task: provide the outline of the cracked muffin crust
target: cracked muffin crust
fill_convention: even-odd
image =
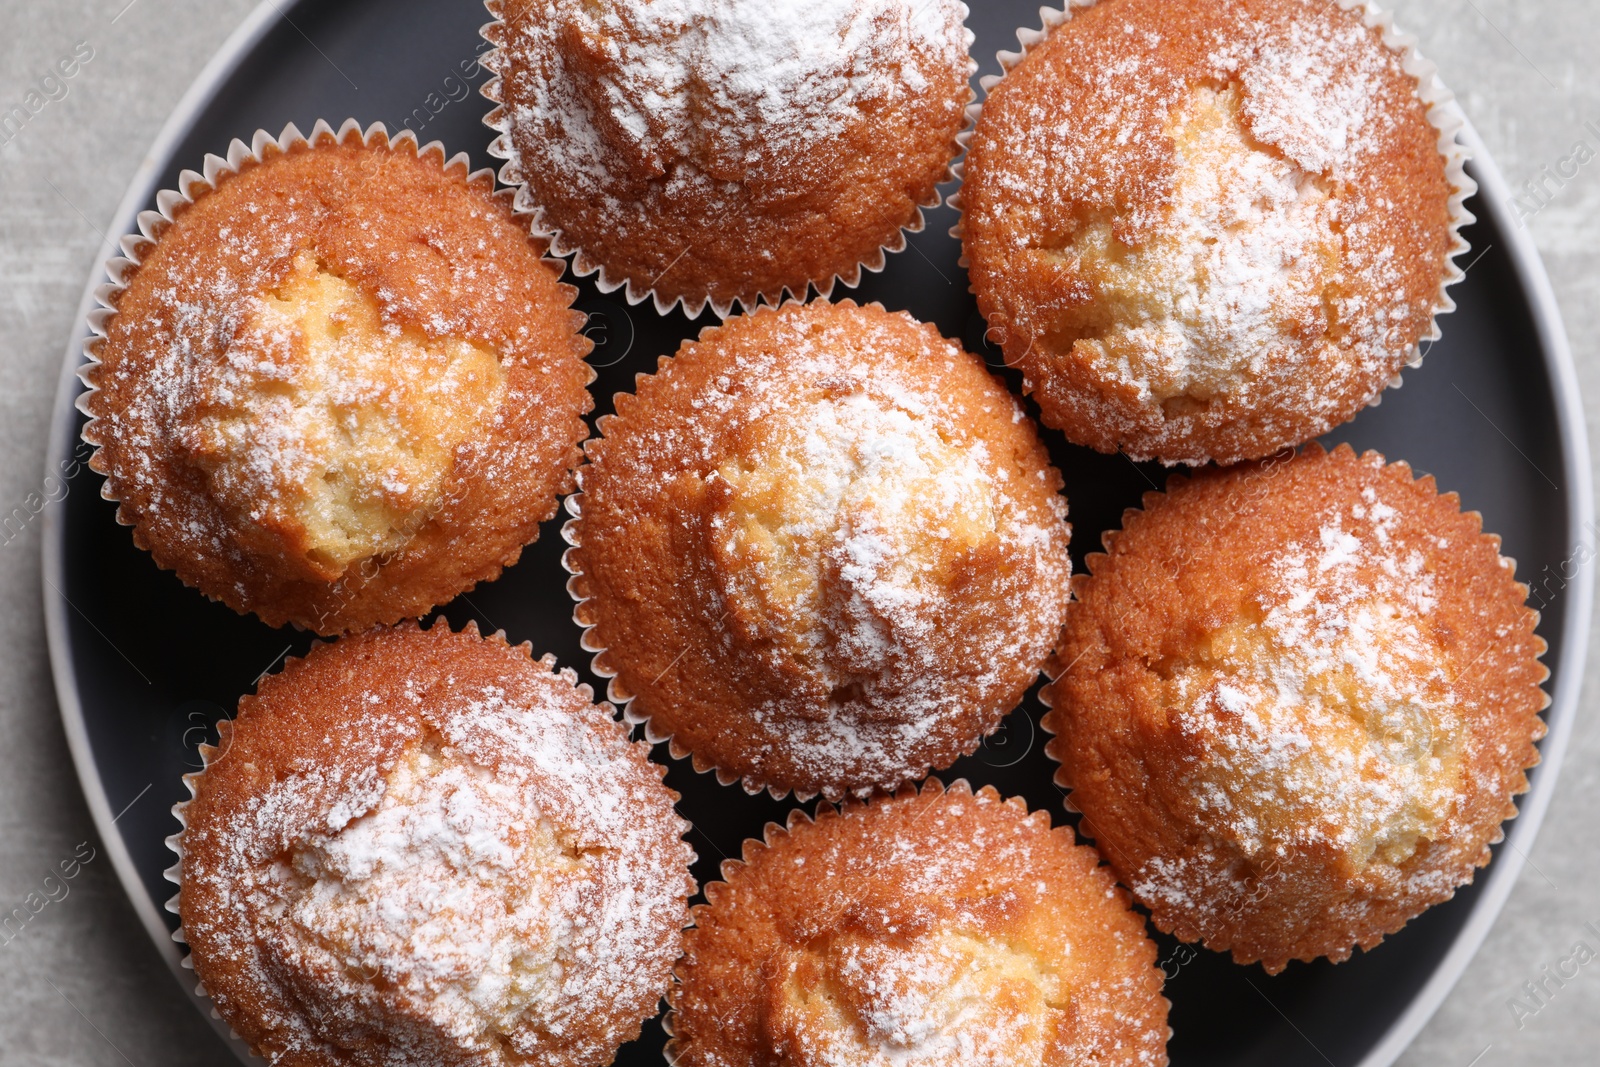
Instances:
[[[378,1067],[401,1062],[490,1067],[604,1067],[654,1014],[680,952],[694,859],[661,769],[573,676],[496,637],[404,624],[324,644],[261,683],[188,782],[195,798],[181,806],[177,908],[195,972],[223,1018],[256,1052],[282,1067]]]
[[[1261,458],[1302,443],[1353,417],[1419,356],[1419,343],[1436,335],[1435,316],[1452,308],[1443,287],[1461,277],[1451,258],[1466,248],[1456,232],[1468,186],[1453,137],[1429,121],[1436,88],[1414,76],[1408,57],[1365,21],[1365,10],[1325,0],[1102,0],[1058,24],[990,91],[972,140],[961,197],[964,248],[981,311],[1051,427],[1096,450],[1190,465]]]
[[[485,62],[499,77],[484,92],[501,105],[486,121],[502,134],[492,150],[509,161],[502,173],[563,254],[576,250],[579,275],[601,269],[602,288],[624,285],[635,302],[653,294],[663,312],[681,300],[692,317],[709,303],[725,316],[733,304],[779,303],[787,290],[803,300],[809,283],[828,296],[837,277],[854,286],[863,268],[882,269],[885,251],[904,248],[903,228],[921,229],[921,209],[938,204],[937,184],[948,180],[971,93],[966,6],[958,0],[815,0],[806,4],[775,4],[753,0],[626,0],[598,5],[581,0],[490,0],[489,9],[498,20],[485,34],[496,47]]]
[[[613,678],[611,694],[683,756],[755,791],[829,796],[891,788],[970,752],[1024,696],[1047,656],[1065,611],[1070,565],[1061,483],[1021,406],[978,360],[928,326],[876,306],[815,303],[759,311],[703,333],[618,402],[590,445],[568,531],[571,587],[598,673]]]
[[[1292,959],[1347,959],[1355,946],[1371,948],[1427,908],[1448,899],[1486,863],[1538,757],[1534,742],[1544,735],[1543,643],[1523,587],[1476,513],[1462,514],[1458,499],[1377,454],[1310,447],[1299,455],[1174,481],[1166,495],[1150,494],[1079,580],[1045,694],[1051,755],[1090,836],[1161,929],[1278,972]]]
[[[469,176],[463,157],[447,162],[441,149],[348,126],[266,149],[210,184],[190,174],[189,194],[125,273],[103,336],[89,347],[86,441],[99,446],[92,461],[139,545],[189,585],[239,611],[331,635],[421,615],[513,563],[570,486],[589,407],[587,351],[573,297],[485,171]]]
[[[1092,848],[1074,844],[1073,832],[986,787],[974,794],[963,780],[947,791],[931,778],[920,793],[913,787],[838,811],[824,804],[813,821],[796,811],[786,830],[769,825],[765,842],[747,841],[741,861],[724,864],[723,882],[707,885],[707,904],[698,906],[671,994],[669,1061],[688,1067],[1059,1067],[1093,1063],[1104,1067],[1165,1066],[1168,1012],[1154,943]]]

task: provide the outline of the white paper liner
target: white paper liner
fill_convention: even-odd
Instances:
[[[517,213],[531,216],[532,233],[549,243],[554,256],[571,257],[572,274],[580,279],[596,276],[596,286],[607,295],[622,289],[629,305],[637,305],[650,299],[659,315],[666,316],[681,304],[687,317],[696,319],[709,305],[720,320],[730,317],[736,304],[750,311],[761,305],[778,306],[791,300],[804,303],[812,287],[823,301],[831,298],[837,284],[853,289],[860,284],[863,270],[878,274],[887,266],[887,255],[906,251],[909,233],[921,233],[926,227],[926,212],[946,203],[937,186],[959,179],[957,160],[971,137],[977,96],[969,87],[966,123],[953,142],[951,160],[927,201],[918,204],[914,220],[901,228],[870,257],[826,279],[810,279],[798,294],[789,285],[774,293],[763,291],[719,301],[703,296],[697,303],[687,295],[666,299],[652,287],[641,287],[634,278],[617,277],[579,245],[567,240],[562,230],[546,220],[546,209],[537,203],[519,168],[511,137],[511,121],[501,95],[502,63],[499,44],[503,26],[502,5],[516,0],[483,0],[494,20],[480,28],[480,36],[491,45],[479,62],[491,75],[478,91],[494,105],[483,121],[496,135],[488,147],[489,155],[504,161],[498,175],[502,184],[515,189]],[[965,24],[971,9],[963,2],[960,7],[968,59],[968,83],[979,67],[970,55],[976,36]]]
[[[211,766],[225,756],[231,745],[234,723],[229,717],[217,722],[218,745],[202,743],[196,747],[203,764],[202,770],[185,773],[181,778],[190,798],[174,804],[170,810],[180,825],[179,831],[165,838],[164,843],[176,858],[174,863],[163,871],[163,877],[177,889],[164,905],[166,911],[181,918],[179,904],[183,881],[184,837],[187,827],[186,809],[197,795],[199,781]],[[509,647],[525,650],[534,662],[553,670],[586,700],[594,704],[614,720],[617,709],[609,702],[598,700],[591,686],[580,680],[575,668],[558,668],[553,654],[534,659],[531,642],[513,646],[502,629],[484,639],[502,641]],[[179,964],[192,972],[194,966],[182,922],[170,937],[186,949]],[[316,649],[333,641],[313,640],[306,657],[286,657],[275,674],[281,674],[300,665]],[[230,1037],[244,1044],[252,1058],[264,1058],[230,1026]],[[197,976],[194,987],[195,995],[209,1000],[211,995]],[[689,866],[685,871],[686,878],[699,857],[685,837],[684,842],[689,849]],[[665,784],[666,766],[647,759]],[[479,633],[476,621],[469,621],[461,632],[475,634]],[[675,808],[681,797],[676,791],[666,787]],[[213,1005],[210,1015],[215,1019],[223,1018]],[[448,627],[449,623],[440,618],[434,624]],[[692,914],[686,921],[692,923]]]
[[[1444,274],[1429,327],[1404,364],[1409,368],[1419,368],[1431,345],[1443,336],[1438,317],[1455,311],[1458,306],[1448,290],[1466,277],[1456,260],[1471,249],[1460,231],[1477,220],[1464,203],[1478,192],[1477,182],[1464,170],[1471,153],[1459,136],[1467,121],[1454,94],[1441,81],[1437,65],[1420,54],[1418,38],[1395,27],[1393,15],[1370,0],[1334,0],[1344,10],[1362,10],[1365,25],[1380,29],[1384,45],[1404,57],[1403,69],[1417,81],[1419,99],[1426,105],[1428,122],[1437,130],[1439,151],[1446,161],[1446,178],[1452,190],[1448,203],[1451,243],[1445,257]],[[1063,8],[1041,7],[1041,29],[1019,28],[1016,32],[1021,50],[996,53],[1003,75],[986,75],[979,81],[985,96],[1058,27],[1071,20],[1075,11],[1095,6],[1097,0],[1069,0]],[[963,157],[952,167],[958,180],[964,180],[965,162],[981,114],[982,100],[969,105],[969,124],[960,136]],[[959,216],[949,234],[964,243],[960,264],[964,269],[970,265],[965,250],[961,196],[959,188],[948,200]],[[1368,407],[1380,406],[1385,390],[1402,387],[1402,374],[1396,373],[1368,403]]]
[[[203,766],[201,771],[183,774],[182,780],[189,793],[189,798],[173,805],[171,812],[180,825],[180,830],[166,838],[164,843],[176,858],[174,863],[163,871],[163,878],[182,890],[183,838],[187,825],[186,808],[197,794],[197,782],[207,769],[226,753],[231,744],[233,728],[232,720],[224,718],[217,723],[219,745],[201,744],[197,747]],[[185,932],[181,923],[171,935],[173,941],[186,947],[179,965],[193,972],[194,967]],[[255,1047],[246,1042],[230,1025],[229,1032],[231,1038],[244,1044],[251,1058],[263,1058]],[[166,911],[179,916],[179,893],[175,892],[164,905]],[[210,1000],[210,995],[203,982],[196,976],[194,987],[195,996]],[[212,1019],[222,1019],[220,1013],[214,1005],[209,1009]],[[285,667],[298,660],[291,656]]]
[[[306,150],[319,144],[357,141],[365,145],[410,153],[423,160],[433,160],[446,175],[454,174],[467,184],[486,187],[493,200],[506,206],[517,223],[526,221],[514,206],[514,191],[496,186],[492,169],[471,170],[469,154],[462,152],[450,157],[441,141],[420,144],[414,131],[406,129],[391,137],[384,123],[376,121],[363,130],[355,118],[348,118],[335,130],[327,120],[318,119],[307,136],[291,121],[276,137],[258,128],[248,145],[236,138],[229,145],[226,158],[207,153],[200,172],[186,169],[180,173],[177,189],[160,190],[156,196],[157,209],[141,211],[136,218],[139,231],[120,238],[120,254],[108,260],[104,267],[108,280],[93,291],[98,307],[86,317],[90,335],[83,344],[83,362],[76,372],[83,387],[74,404],[88,419],[80,431],[86,444],[91,427],[98,421],[88,407],[97,390],[90,378],[116,312],[115,302],[138,267],[146,250],[153,247],[179,214],[200,197],[213,192],[224,181],[274,155]],[[581,330],[584,314],[570,307],[580,294],[575,286],[561,281],[567,266],[566,261],[545,253],[541,261],[553,271],[576,328]],[[101,482],[102,498],[121,504],[109,476]],[[115,511],[118,524],[136,526],[120,505]],[[597,378],[597,372],[590,366],[586,386]]]
[[[1044,809],[1030,809],[1021,797],[1004,797],[995,786],[973,787],[967,778],[959,778],[947,784],[937,777],[929,777],[918,783],[904,783],[892,793],[876,796],[869,801],[853,798],[836,803],[825,801],[819,802],[813,815],[800,808],[791,809],[783,824],[770,821],[765,824],[760,838],[749,837],[742,843],[739,858],[724,860],[719,866],[720,881],[707,884],[701,888],[707,901],[690,909],[690,930],[696,925],[699,913],[715,905],[710,896],[732,878],[732,872],[748,865],[756,854],[773,848],[803,824],[812,825],[824,818],[848,818],[851,812],[890,798],[902,799],[921,796],[952,794],[972,796],[988,791],[999,798],[1001,803],[1019,808],[1031,818],[1039,816]],[[677,994],[682,984],[682,960],[674,970],[674,979],[666,996],[667,1008],[660,1021],[668,1038],[663,1052],[667,1065],[677,1065],[681,1054],[673,1028]],[[1095,848],[1092,842],[1071,827],[1056,827],[1052,834],[1070,834],[1074,845]],[[1164,980],[1162,997],[1170,1021],[1171,1000],[1164,994]],[[1124,888],[1124,904],[1131,907],[1135,898]],[[1099,867],[1115,878],[1102,856]],[[1169,1043],[1175,1033],[1169,1023],[1166,1039]],[[1159,956],[1156,965],[1160,969]]]

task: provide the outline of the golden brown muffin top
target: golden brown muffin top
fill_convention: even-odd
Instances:
[[[797,811],[785,830],[770,824],[765,842],[747,841],[741,862],[725,863],[722,882],[707,886],[708,904],[698,906],[670,999],[668,1059],[685,1067],[981,1067],[1166,1064],[1167,1010],[1153,942],[1092,848],[1075,844],[1071,828],[1051,829],[1048,817],[986,787],[974,795],[963,780],[946,791],[932,778],[925,786],[836,811],[824,804],[814,822]]]
[[[500,76],[484,92],[502,105],[487,121],[504,134],[494,150],[509,161],[502,175],[508,184],[526,183],[520,205],[535,212],[561,252],[579,250],[578,273],[604,268],[603,283],[624,284],[636,300],[653,291],[663,312],[681,298],[693,316],[709,301],[724,315],[735,300],[751,308],[760,295],[776,305],[786,289],[803,298],[811,282],[826,296],[837,274],[856,285],[862,264],[882,268],[882,247],[903,248],[902,227],[920,228],[920,208],[938,203],[936,184],[947,179],[971,94],[965,5],[956,0],[824,0],[802,5],[743,0],[627,0],[599,5],[577,0],[490,0],[489,9],[500,21],[485,34],[497,47],[485,63]]]
[[[202,773],[188,777],[195,798],[181,808],[179,912],[196,974],[224,1020],[256,1051],[284,1067],[370,1067],[405,1062],[516,1067],[603,1067],[654,1013],[680,952],[693,857],[660,768],[573,676],[496,636],[405,624],[317,647],[244,698]]]
[[[1070,564],[1061,481],[1016,399],[975,358],[928,326],[879,307],[818,303],[761,311],[705,332],[616,402],[581,470],[568,564],[598,671],[615,677],[612,694],[683,754],[750,789],[830,795],[892,787],[971,751],[1033,684],[1065,614]]]
[[[1459,277],[1449,258],[1465,247],[1452,232],[1453,182],[1417,78],[1363,13],[1325,0],[1103,0],[1053,29],[989,94],[973,139],[962,192],[964,244],[981,309],[1049,424],[1093,448],[1189,465],[1264,457],[1352,418],[1416,356],[1437,312],[1451,309],[1441,286]]]
[[[1080,578],[1045,696],[1054,705],[1044,725],[1058,735],[1048,748],[1090,835],[1162,929],[1278,971],[1291,959],[1347,958],[1356,944],[1369,949],[1427,907],[1450,898],[1486,862],[1537,758],[1545,646],[1521,586],[1476,513],[1461,513],[1458,499],[1376,454],[1312,447],[1298,455],[1175,481],[1165,496],[1151,494]]]
[[[569,487],[591,401],[574,298],[486,172],[469,175],[464,156],[447,162],[436,144],[419,153],[413,139],[363,134],[351,124],[281,150],[269,141],[260,164],[243,152],[238,174],[223,169],[215,189],[190,173],[183,202],[124,271],[104,337],[90,346],[87,440],[100,446],[93,461],[140,546],[199,591],[277,626],[289,621],[328,635],[421,614],[513,563]]]

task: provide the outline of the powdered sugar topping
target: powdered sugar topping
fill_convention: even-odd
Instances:
[[[957,347],[881,314],[789,308],[772,314],[773,337],[679,360],[723,359],[712,383],[671,369],[661,376],[656,398],[635,427],[606,426],[607,453],[585,477],[585,496],[598,480],[607,501],[630,500],[629,513],[667,508],[682,477],[703,482],[708,510],[662,520],[705,527],[709,559],[680,565],[675,593],[652,608],[686,630],[710,628],[718,663],[708,671],[702,654],[667,657],[641,674],[640,686],[668,677],[686,702],[707,700],[740,722],[742,756],[778,775],[804,774],[834,794],[895,784],[921,772],[942,749],[974,743],[1029,682],[1056,635],[1068,596],[1065,503],[1053,490],[1050,472],[1019,461],[1032,444],[1017,404]],[[606,546],[576,566],[609,574],[634,549],[609,517],[598,534],[580,529],[580,556],[601,540]],[[702,680],[736,679],[726,698]],[[641,703],[652,714],[669,700],[654,697]]]
[[[222,915],[185,915],[186,928],[202,931],[228,958],[247,961],[256,980],[318,1010],[266,1020],[290,1047],[339,1046],[358,1063],[448,1062],[493,1067],[530,1062],[582,1065],[609,1055],[657,998],[677,949],[676,929],[683,923],[689,855],[659,776],[632,756],[623,731],[577,714],[569,700],[488,686],[451,694],[452,709],[381,778],[370,770],[307,770],[278,780],[215,839],[227,845],[217,878],[228,902]],[[639,1016],[611,1010],[613,1004],[638,1006]]]
[[[1257,869],[1326,852],[1339,856],[1349,875],[1402,867],[1452,813],[1464,789],[1462,762],[1468,725],[1427,620],[1437,604],[1437,591],[1423,555],[1397,539],[1399,515],[1369,488],[1356,506],[1329,512],[1314,539],[1290,546],[1267,564],[1272,577],[1259,605],[1260,617],[1222,628],[1195,659],[1173,671],[1173,727],[1202,747],[1205,755],[1181,768],[1195,815],[1224,854]],[[1203,887],[1216,856],[1198,866],[1173,858],[1153,860],[1140,874],[1136,889],[1142,896],[1189,908],[1226,906],[1229,894]]]
[[[1105,874],[1092,863],[1062,865],[1064,842],[1043,818],[959,783],[941,797],[896,798],[897,811],[856,811],[798,828],[751,861],[751,871],[730,877],[730,893],[709,909],[689,953],[696,967],[732,953],[740,968],[686,981],[675,1002],[694,1006],[689,1033],[694,1062],[732,1063],[711,1049],[733,1047],[744,1033],[771,1050],[772,1061],[830,1067],[990,1067],[1061,1062],[1158,1064],[1166,1036],[1153,948]],[[701,1030],[706,1005],[716,1013],[731,1002],[741,1005],[712,1038]]]
[[[548,0],[538,12],[514,21],[511,29],[525,39],[518,46],[544,58],[545,67],[531,72],[529,101],[512,118],[543,151],[555,152],[564,174],[608,193],[618,181],[613,154],[652,176],[675,172],[675,182],[712,184],[782,167],[842,131],[857,118],[861,105],[924,89],[930,79],[918,62],[957,62],[965,46],[958,5],[952,0],[822,0],[804,5],[759,3],[755,0],[640,0],[594,5]]]
[[[896,388],[883,397],[855,391],[846,397],[803,404],[773,419],[776,429],[755,454],[740,458],[744,469],[723,469],[737,487],[734,504],[714,519],[713,528],[730,558],[747,558],[752,566],[731,570],[727,592],[776,622],[801,624],[795,634],[805,654],[835,687],[883,670],[913,645],[933,642],[933,611],[943,593],[941,557],[948,545],[974,544],[995,535],[997,496],[1007,472],[993,464],[982,440],[954,448],[941,439],[926,399]],[[798,580],[773,582],[777,573],[791,571]]]
[[[1357,10],[1309,2],[1189,7],[1132,0],[1074,13],[994,89],[975,134],[964,197],[968,252],[991,325],[1003,331],[1008,358],[1021,363],[1049,421],[1093,448],[1194,465],[1258,457],[1318,435],[1352,415],[1389,383],[1413,354],[1443,306],[1450,211],[1442,185],[1429,186],[1423,144],[1444,177],[1449,167],[1405,59]]]
[[[1114,323],[1086,342],[1112,372],[1176,415],[1187,404],[1202,404],[1236,389],[1241,375],[1255,378],[1294,360],[1306,325],[1324,320],[1323,298],[1338,273],[1340,207],[1316,176],[1277,156],[1251,147],[1237,117],[1240,105],[1237,90],[1196,90],[1174,123],[1177,158],[1175,184],[1165,220],[1136,248],[1119,250],[1110,222],[1092,224],[1074,242],[1080,266],[1103,300],[1119,311]],[[1307,402],[1316,403],[1314,389],[1307,387]]]
[[[1245,110],[1255,137],[1280,149],[1299,166],[1311,173],[1343,178],[1353,163],[1383,142],[1377,134],[1382,123],[1395,121],[1383,115],[1376,89],[1393,59],[1370,46],[1370,31],[1358,21],[1314,22],[1291,20],[1281,35],[1271,34],[1254,47],[1248,64],[1223,54],[1216,61],[1222,67],[1241,65],[1246,97]]]

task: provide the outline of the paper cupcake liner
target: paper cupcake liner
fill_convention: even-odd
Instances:
[[[725,859],[719,866],[719,881],[707,883],[701,890],[707,901],[690,908],[690,930],[697,924],[699,913],[715,904],[713,898],[731,878],[734,872],[750,863],[759,853],[772,849],[802,825],[812,825],[829,819],[850,817],[851,813],[867,806],[869,801],[853,798],[838,803],[822,801],[811,815],[801,808],[791,809],[783,824],[770,821],[765,824],[760,838],[751,837],[742,842],[739,858]],[[906,783],[874,800],[955,794],[973,796],[986,792],[992,793],[1004,804],[1018,806],[1032,818],[1044,813],[1044,808],[1030,808],[1020,796],[1006,796],[993,786],[974,788],[967,778],[959,778],[947,784],[937,777],[929,777],[919,783]],[[676,997],[682,984],[682,960],[674,970],[674,979],[666,996],[667,1009],[660,1020],[668,1038],[663,1053],[668,1065],[677,1064],[681,1055],[673,1025],[677,1008]],[[1094,843],[1072,828],[1056,827],[1052,834],[1070,833],[1074,845],[1094,848]],[[1118,890],[1126,907],[1134,905],[1133,895],[1118,883]],[[1165,994],[1164,985],[1159,998],[1166,1004],[1170,1020],[1171,1001]],[[1102,857],[1098,868],[1114,876]],[[1166,1037],[1169,1043],[1174,1033],[1169,1023]],[[1159,955],[1155,966],[1160,968]]]
[[[224,718],[217,723],[218,745],[202,743],[196,747],[202,762],[202,770],[184,773],[182,781],[189,794],[188,798],[173,805],[170,811],[181,827],[179,831],[165,838],[164,842],[176,861],[163,871],[163,877],[177,889],[164,905],[165,911],[180,917],[180,924],[171,935],[172,940],[186,948],[179,965],[193,972],[194,966],[182,920],[179,904],[183,884],[184,838],[187,827],[187,808],[197,795],[199,781],[210,768],[226,756],[231,746],[234,724],[232,719]],[[616,708],[607,701],[599,700],[589,684],[580,680],[576,670],[570,667],[557,669],[557,661],[552,653],[534,660],[552,669],[581,695],[614,720]],[[504,630],[497,630],[486,639],[524,650],[533,658],[531,641],[513,646]],[[275,673],[282,674],[300,665],[307,657],[290,656],[285,659]],[[230,1037],[245,1044],[252,1058],[261,1058],[261,1054],[230,1027]],[[210,994],[197,975],[194,986],[195,996],[210,1000]],[[666,767],[653,761],[648,761],[665,784]],[[469,621],[462,629],[462,633],[479,634],[476,621]],[[699,856],[684,840],[689,852],[689,867],[698,862]],[[333,641],[315,640],[308,650],[307,656],[320,647]],[[667,787],[674,809],[681,798],[677,791]],[[441,617],[433,625],[449,627],[449,623]],[[214,1005],[210,1011],[213,1019],[222,1019]],[[686,833],[692,827],[680,817]]]
[[[107,476],[101,486],[101,497],[118,504],[116,519],[121,526],[136,526],[136,520],[125,513],[115,476],[95,465],[102,446],[91,438],[99,421],[90,410],[93,395],[99,391],[91,380],[110,326],[117,313],[117,300],[141,265],[142,258],[187,207],[218,188],[221,183],[275,156],[303,151],[322,144],[354,142],[413,154],[422,160],[433,160],[445,174],[456,174],[465,184],[481,186],[519,222],[525,221],[514,205],[514,191],[496,186],[492,169],[472,170],[468,153],[461,152],[449,157],[440,140],[422,144],[409,128],[392,137],[383,122],[375,122],[363,130],[354,118],[347,119],[335,130],[328,121],[318,118],[308,136],[290,122],[276,137],[259,128],[248,143],[236,138],[230,144],[225,157],[207,153],[200,172],[186,169],[180,173],[177,189],[162,190],[156,194],[157,209],[141,211],[136,218],[138,231],[120,238],[120,254],[108,260],[104,268],[108,280],[93,291],[98,307],[87,316],[88,336],[83,345],[83,361],[76,373],[83,386],[74,406],[88,418],[79,435],[95,450],[89,461],[92,469]],[[548,254],[547,247],[541,259],[559,279],[565,274],[566,261]],[[570,308],[579,295],[575,286],[559,281],[559,290]],[[584,313],[570,309],[575,328],[582,329]],[[598,375],[591,366],[587,378],[591,384]]]
[[[1442,83],[1437,65],[1420,54],[1418,38],[1395,27],[1393,15],[1370,0],[1334,0],[1344,11],[1361,10],[1365,26],[1380,29],[1384,46],[1403,57],[1403,70],[1416,81],[1418,94],[1427,109],[1427,119],[1438,133],[1438,150],[1446,162],[1446,177],[1452,191],[1448,201],[1450,242],[1438,296],[1428,330],[1416,343],[1413,355],[1405,362],[1405,368],[1419,368],[1429,348],[1443,336],[1439,317],[1454,312],[1458,306],[1448,290],[1465,278],[1465,271],[1455,262],[1472,248],[1460,231],[1477,220],[1464,203],[1478,192],[1478,184],[1464,169],[1471,152],[1459,137],[1467,121],[1454,94]],[[996,56],[1004,74],[984,76],[979,82],[985,96],[1057,28],[1071,20],[1075,11],[1095,6],[1097,0],[1069,0],[1062,9],[1041,7],[1041,28],[1019,28],[1016,32],[1020,47],[1018,51],[1000,50]],[[965,181],[965,163],[982,109],[982,100],[969,104],[968,128],[959,136],[963,157],[952,167],[958,180]],[[960,264],[964,269],[970,265],[965,252],[963,208],[959,189],[948,200],[959,216],[949,234],[964,244]],[[1380,405],[1386,389],[1402,387],[1402,373],[1397,373],[1368,403],[1369,408]]]
[[[751,312],[759,305],[778,306],[792,299],[804,303],[813,287],[821,299],[829,300],[839,283],[852,290],[860,284],[863,271],[877,274],[886,268],[888,255],[906,251],[909,234],[922,232],[926,226],[926,212],[942,206],[947,200],[936,187],[959,179],[958,159],[970,137],[977,95],[969,88],[965,127],[955,137],[951,159],[928,200],[918,204],[914,219],[900,229],[872,255],[844,271],[822,279],[809,279],[798,294],[788,284],[776,292],[763,291],[719,301],[706,296],[696,300],[682,295],[667,299],[651,286],[640,287],[636,279],[616,276],[548,219],[545,208],[536,201],[520,169],[511,140],[511,120],[501,94],[503,63],[500,53],[506,27],[503,12],[507,0],[483,0],[493,20],[480,28],[480,36],[491,45],[479,62],[491,75],[478,91],[494,105],[483,121],[496,134],[487,149],[490,155],[504,162],[498,174],[502,185],[514,188],[517,213],[530,216],[532,233],[548,242],[554,255],[571,258],[572,275],[582,280],[593,276],[601,293],[610,294],[622,289],[630,306],[651,300],[658,314],[665,316],[681,305],[689,318],[697,318],[709,305],[720,320],[730,317],[736,304]],[[963,2],[960,6],[968,63],[968,83],[979,67],[970,52],[977,37],[965,24],[971,9]]]
[[[190,798],[174,804],[170,811],[181,827],[178,832],[167,837],[164,843],[176,858],[174,863],[163,871],[163,877],[179,889],[163,905],[166,911],[174,915],[180,915],[179,904],[184,856],[183,839],[187,824],[186,810],[197,794],[197,781],[213,764],[225,756],[231,744],[233,724],[231,719],[224,718],[217,723],[218,745],[202,744],[196,747],[203,765],[201,770],[184,774],[182,780]],[[179,965],[193,972],[194,965],[180,916],[180,924],[171,935],[172,941],[186,947]],[[260,1058],[260,1053],[229,1026],[230,1038],[245,1044],[252,1058]],[[209,1000],[211,995],[197,975],[192,992],[198,997]],[[214,1005],[210,1008],[211,1018],[221,1020],[220,1013]],[[298,662],[292,656],[288,662]]]

